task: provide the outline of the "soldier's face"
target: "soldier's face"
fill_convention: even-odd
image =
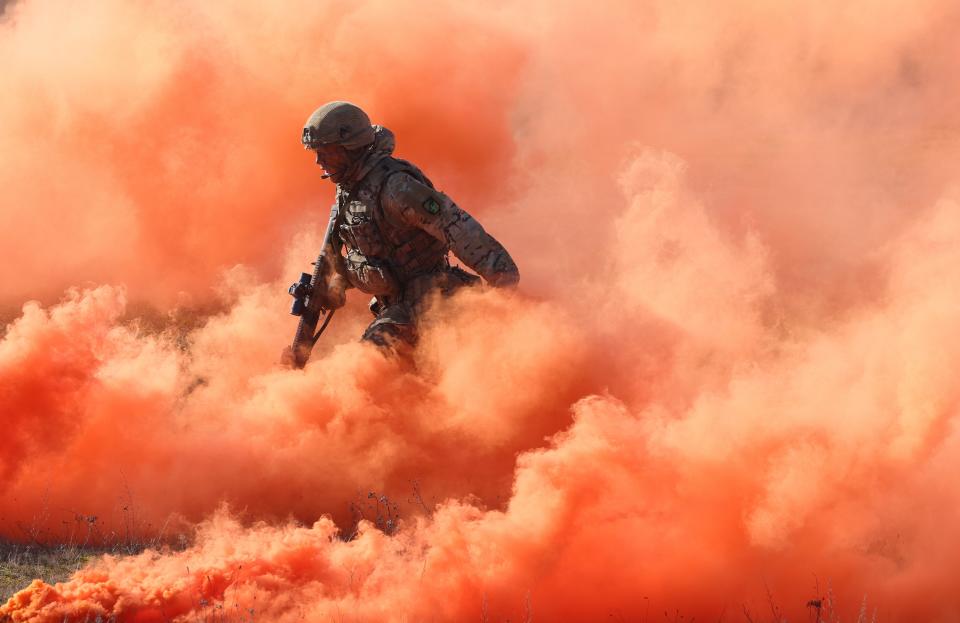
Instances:
[[[351,163],[347,150],[341,146],[337,145],[322,145],[315,149],[316,157],[316,163],[322,167],[325,175],[331,178],[334,182],[338,182],[340,177],[347,171]]]

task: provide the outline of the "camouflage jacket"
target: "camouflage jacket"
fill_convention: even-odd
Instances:
[[[388,129],[377,127],[377,138],[369,155],[353,177],[354,183],[339,185],[334,209],[338,210],[336,237],[330,242],[336,247],[335,257],[341,257],[340,246],[346,253],[338,269],[354,287],[379,297],[395,297],[402,294],[409,283],[418,277],[448,270],[448,251],[494,286],[511,286],[518,282],[519,274],[515,263],[501,244],[486,232],[476,220],[433,186],[429,179],[413,164],[392,157],[393,137]]]

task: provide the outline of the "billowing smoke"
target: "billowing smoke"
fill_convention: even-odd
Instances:
[[[664,615],[708,620],[804,618],[806,601],[833,591],[844,619],[855,619],[864,599],[881,621],[958,621],[960,420],[960,280],[960,190],[955,165],[960,151],[960,10],[951,2],[856,1],[836,8],[796,2],[497,3],[477,9],[449,3],[134,4],[107,0],[91,5],[19,0],[0,17],[2,244],[0,307],[9,321],[0,344],[0,537],[49,543],[193,539],[187,547],[98,560],[55,587],[36,582],[0,608],[10,621],[118,620],[652,620]],[[332,191],[298,143],[300,125],[314,107],[332,98],[354,100],[398,134],[399,156],[411,159],[510,248],[522,271],[520,292],[473,291],[435,305],[411,367],[354,341],[369,317],[356,293],[305,371],[284,370],[275,363],[293,328],[283,287],[314,255]]]

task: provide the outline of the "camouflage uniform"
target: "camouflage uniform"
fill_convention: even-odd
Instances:
[[[330,240],[332,257],[337,258],[335,269],[353,287],[373,296],[370,307],[376,317],[363,334],[362,339],[387,348],[413,344],[417,339],[416,318],[429,294],[435,292],[449,294],[461,287],[479,282],[481,278],[449,264],[448,251],[494,286],[514,286],[519,280],[518,269],[504,247],[484,230],[477,221],[434,187],[430,180],[413,164],[393,157],[394,136],[387,128],[373,126],[373,142],[366,147],[337,185],[335,226]]]

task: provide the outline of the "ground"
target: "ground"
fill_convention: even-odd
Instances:
[[[91,557],[92,553],[76,548],[46,548],[14,544],[0,543],[0,602],[5,601],[16,592],[30,583],[33,579],[38,578],[50,583],[65,580],[74,571]]]
[[[0,605],[15,593],[24,588],[34,579],[40,579],[50,584],[64,580],[90,560],[105,553],[135,553],[122,548],[97,548],[59,545],[55,546],[25,545],[0,541]]]

